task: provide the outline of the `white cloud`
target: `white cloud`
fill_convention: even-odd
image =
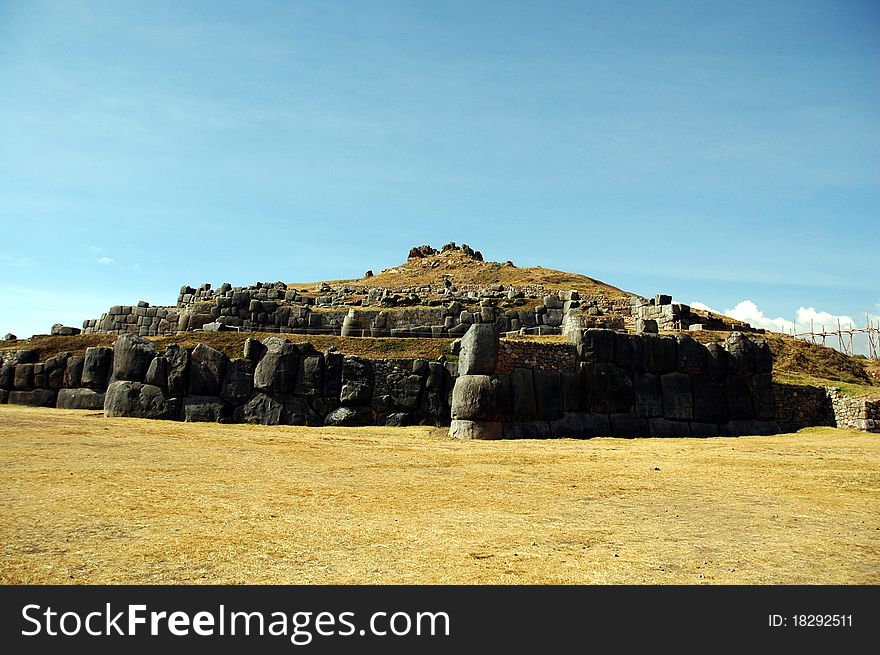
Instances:
[[[89,248],[91,252],[95,253],[96,254],[103,252],[104,249],[100,247],[93,245],[92,244]]]
[[[752,301],[747,299],[737,303],[735,307],[720,311],[698,301],[690,303],[692,308],[724,315],[749,324],[753,327],[776,332],[803,334],[809,332],[830,332],[838,330],[838,322],[842,330],[865,327],[864,319],[858,321],[850,315],[837,315],[811,307],[800,306],[796,311],[792,321],[783,317],[769,317]],[[867,343],[864,334],[855,336],[853,343],[855,351],[867,353]],[[826,338],[826,345],[835,347],[839,346],[836,336]],[[869,314],[870,321],[877,322],[880,317]]]
[[[94,260],[98,263],[104,265],[108,265],[112,264],[116,261],[106,256],[104,256]]]

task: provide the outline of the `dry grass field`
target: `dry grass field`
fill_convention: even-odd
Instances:
[[[789,435],[696,440],[668,439],[459,442],[432,428],[307,428],[193,424],[102,418],[99,413],[1,406],[0,411],[0,466],[2,503],[0,583],[480,583],[523,584],[880,583],[880,437],[825,428]]]

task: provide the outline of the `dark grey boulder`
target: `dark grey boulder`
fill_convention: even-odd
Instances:
[[[132,334],[123,334],[115,341],[113,349],[113,379],[117,381],[128,381],[143,382],[150,364],[156,353],[156,348],[153,343],[142,337]]]
[[[14,371],[14,389],[17,391],[28,391],[34,389],[34,364],[28,363],[24,364],[16,364]]]
[[[6,404],[8,401],[9,396],[11,392],[7,389],[0,388],[0,404]]]
[[[250,424],[277,425],[281,424],[284,410],[284,404],[279,400],[267,394],[258,392],[244,405],[236,409],[235,417],[236,421]]]
[[[635,409],[637,415],[643,418],[663,417],[663,405],[660,384],[660,376],[649,373],[634,373],[633,378],[634,388],[636,403]]]
[[[775,397],[774,397],[772,377],[770,373],[758,373],[748,378],[748,385],[752,403],[755,409],[756,418],[760,420],[771,421],[775,419],[776,413]]]
[[[82,386],[82,374],[84,366],[84,356],[71,356],[68,360],[65,368],[63,386],[70,389],[78,388]]]
[[[37,363],[33,365],[33,372],[34,388],[41,389],[47,388],[47,383],[45,371],[45,363]]]
[[[416,374],[404,376],[398,376],[391,382],[389,391],[392,399],[398,407],[407,411],[415,411],[419,406],[421,399],[425,378]]]
[[[239,405],[245,403],[251,396],[253,389],[253,373],[255,365],[251,359],[239,358],[230,361],[226,368],[220,394],[223,400],[233,405]]]
[[[323,380],[324,368],[323,355],[314,351],[306,356],[300,347],[301,353],[299,361],[295,391],[296,395],[310,397],[322,395],[324,384]]]
[[[650,373],[661,374],[673,372],[677,370],[676,340],[671,336],[642,335],[642,339],[647,369]]]
[[[48,389],[34,389],[36,390],[22,391],[17,390],[9,392],[8,404],[21,405],[37,407],[55,407],[56,403],[56,392]]]
[[[732,375],[728,374],[724,384],[725,398],[729,418],[733,421],[754,419],[756,415],[749,390],[748,380],[743,375]]]
[[[0,389],[4,389],[9,390],[14,388],[15,384],[15,365],[10,362],[1,364],[0,369]]]
[[[531,420],[519,421],[505,422],[503,425],[503,437],[506,439],[544,439],[552,437],[549,423],[545,421]]]
[[[221,398],[214,396],[186,396],[183,400],[183,420],[187,422],[225,422],[231,419],[233,409],[223,402]]]
[[[615,342],[616,339],[614,331],[606,329],[589,329],[576,332],[574,336],[574,342],[577,348],[578,354],[582,361],[608,363],[613,361]]]
[[[635,372],[642,372],[646,370],[646,360],[644,348],[643,338],[639,336],[622,333],[615,333],[614,363],[625,370]]]
[[[372,410],[366,406],[362,406],[350,407],[347,406],[338,408],[327,415],[324,420],[324,425],[329,426],[363,426],[372,424],[373,420]]]
[[[412,373],[419,376],[423,377],[427,377],[430,372],[430,364],[427,360],[423,359],[414,359],[412,366]]]
[[[167,363],[167,389],[170,396],[174,397],[178,397],[186,395],[188,384],[190,361],[190,354],[186,349],[176,344],[170,344],[166,347],[164,355]]]
[[[436,392],[424,392],[419,408],[411,414],[414,423],[420,425],[429,425],[437,427],[442,427],[448,425],[451,418],[451,412],[445,394],[441,394]]]
[[[247,338],[245,341],[243,351],[243,357],[252,361],[256,364],[262,357],[266,351],[266,347],[258,340],[253,338]]]
[[[671,420],[689,421],[693,419],[693,396],[691,386],[691,380],[689,376],[681,373],[669,373],[661,376],[661,386],[665,418]]]
[[[480,375],[466,375],[459,377],[453,389],[451,416],[453,420],[486,421],[499,421],[509,417],[510,409],[510,385],[508,376]]]
[[[305,426],[320,426],[322,422],[315,412],[305,400],[292,396],[283,396],[282,399],[283,404],[282,421],[284,425]]]
[[[756,372],[759,374],[771,374],[773,367],[773,357],[768,343],[763,340],[754,341],[754,352]]]
[[[580,412],[589,410],[589,402],[588,394],[584,393],[583,387],[581,383],[581,376],[579,372],[565,371],[561,371],[560,376],[564,411],[569,412]],[[586,367],[589,364],[583,363]]]
[[[324,355],[324,388],[323,395],[327,397],[339,398],[341,387],[341,380],[343,361],[343,357],[341,353],[328,349]]]
[[[503,436],[502,422],[484,421],[458,420],[452,419],[449,432],[451,437],[461,439],[501,439]]]
[[[707,372],[712,382],[719,383],[723,382],[727,375],[728,367],[728,353],[724,348],[717,344],[713,343],[706,345],[707,359]]]
[[[104,406],[105,397],[104,393],[85,388],[65,388],[58,391],[56,406],[60,409],[102,410]]]
[[[179,399],[168,398],[162,389],[156,386],[130,381],[115,381],[109,385],[105,396],[104,413],[105,417],[126,417],[171,420],[179,419],[180,409]]]
[[[429,392],[435,392],[441,394],[447,395],[449,383],[451,382],[449,373],[446,367],[442,364],[438,362],[430,362],[428,368],[428,373],[425,382],[425,390]]]
[[[404,412],[394,412],[382,415],[379,417],[379,425],[390,427],[403,427],[411,425],[411,419],[409,414]]]
[[[86,349],[81,376],[81,386],[95,390],[104,390],[108,386],[114,360],[114,349],[106,347],[90,347]]]
[[[158,386],[167,391],[168,365],[168,360],[163,356],[156,356],[150,364],[145,379],[145,383]]]
[[[723,385],[711,381],[711,377],[707,376],[693,376],[692,381],[693,403],[693,420],[700,423],[720,424],[728,420],[724,389]]]
[[[342,405],[355,406],[369,404],[372,395],[373,383],[373,372],[371,362],[352,356],[345,356],[343,362],[341,376],[341,383],[340,400]]]
[[[189,360],[189,396],[214,396],[219,395],[223,380],[223,375],[226,371],[226,366],[229,360],[222,352],[200,342],[193,350]]]
[[[526,421],[535,419],[537,414],[537,408],[535,398],[532,369],[524,367],[515,367],[511,373],[510,378],[512,409],[511,413],[514,420],[521,421]]]
[[[254,386],[257,390],[279,394],[285,394],[292,393],[295,386],[299,360],[298,348],[286,340],[275,337],[269,337],[265,343],[265,351],[256,366],[254,373]]]
[[[582,412],[570,412],[564,414],[562,418],[550,422],[551,435],[556,438],[583,438],[606,437],[611,435],[608,415]]]
[[[708,352],[704,346],[688,335],[679,334],[675,336],[677,349],[677,368],[679,372],[691,375],[699,375],[705,373],[707,369]]]
[[[494,325],[488,324],[473,324],[462,337],[461,344],[461,349],[458,362],[459,375],[490,375],[494,373],[497,362],[499,347],[499,335]]]
[[[734,373],[739,374],[751,374],[757,372],[756,349],[755,344],[743,334],[738,332],[734,332],[729,336],[724,345],[729,355],[729,370]]]
[[[613,364],[598,363],[593,366],[590,397],[590,408],[593,413],[606,414],[635,412],[635,396],[632,378],[626,371]]]
[[[533,379],[536,407],[536,419],[544,421],[552,421],[562,417],[564,412],[561,377],[559,372],[540,369],[533,369]]]
[[[64,387],[64,379],[66,366],[71,354],[65,351],[47,359],[45,363],[46,387],[52,390],[57,391]]]

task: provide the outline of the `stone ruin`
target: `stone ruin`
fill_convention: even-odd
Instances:
[[[526,286],[456,286],[446,279],[443,284],[394,288],[322,283],[311,289],[297,289],[280,282],[241,287],[182,286],[175,306],[114,306],[99,319],[85,321],[82,332],[119,334],[113,347],[89,347],[81,357],[65,352],[39,363],[33,350],[1,350],[0,403],[103,411],[105,415],[173,420],[298,425],[430,425],[449,428],[453,436],[464,438],[525,438],[614,436],[695,437],[771,433],[814,425],[841,425],[868,430],[880,430],[880,403],[846,398],[834,390],[776,384],[772,379],[772,358],[766,343],[733,331],[723,344],[702,345],[682,331],[698,329],[730,330],[750,327],[698,314],[664,294],[648,300],[634,295],[618,298]],[[339,354],[334,348],[320,353],[306,341],[291,343],[287,335],[335,334],[347,337],[421,337],[455,339],[451,355],[433,363],[423,359],[367,359]],[[203,342],[190,351],[173,343],[160,353],[147,336],[226,330],[276,332],[278,337],[246,340],[240,357],[231,359]],[[529,334],[565,334],[568,343],[548,343],[510,339]],[[465,245],[446,244],[441,252],[454,249],[480,262],[483,255]],[[411,249],[410,260],[424,259],[438,253],[428,245]],[[51,333],[70,337],[80,330],[56,324]],[[680,334],[661,336],[659,330],[677,330]]]

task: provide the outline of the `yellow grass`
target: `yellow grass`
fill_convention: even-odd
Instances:
[[[0,466],[3,514],[0,583],[654,583],[880,583],[880,441],[877,436],[825,428],[774,437],[692,440],[668,439],[622,440],[618,439],[476,442],[454,441],[435,428],[306,428],[174,423],[131,419],[103,419],[99,413],[0,406]]]

